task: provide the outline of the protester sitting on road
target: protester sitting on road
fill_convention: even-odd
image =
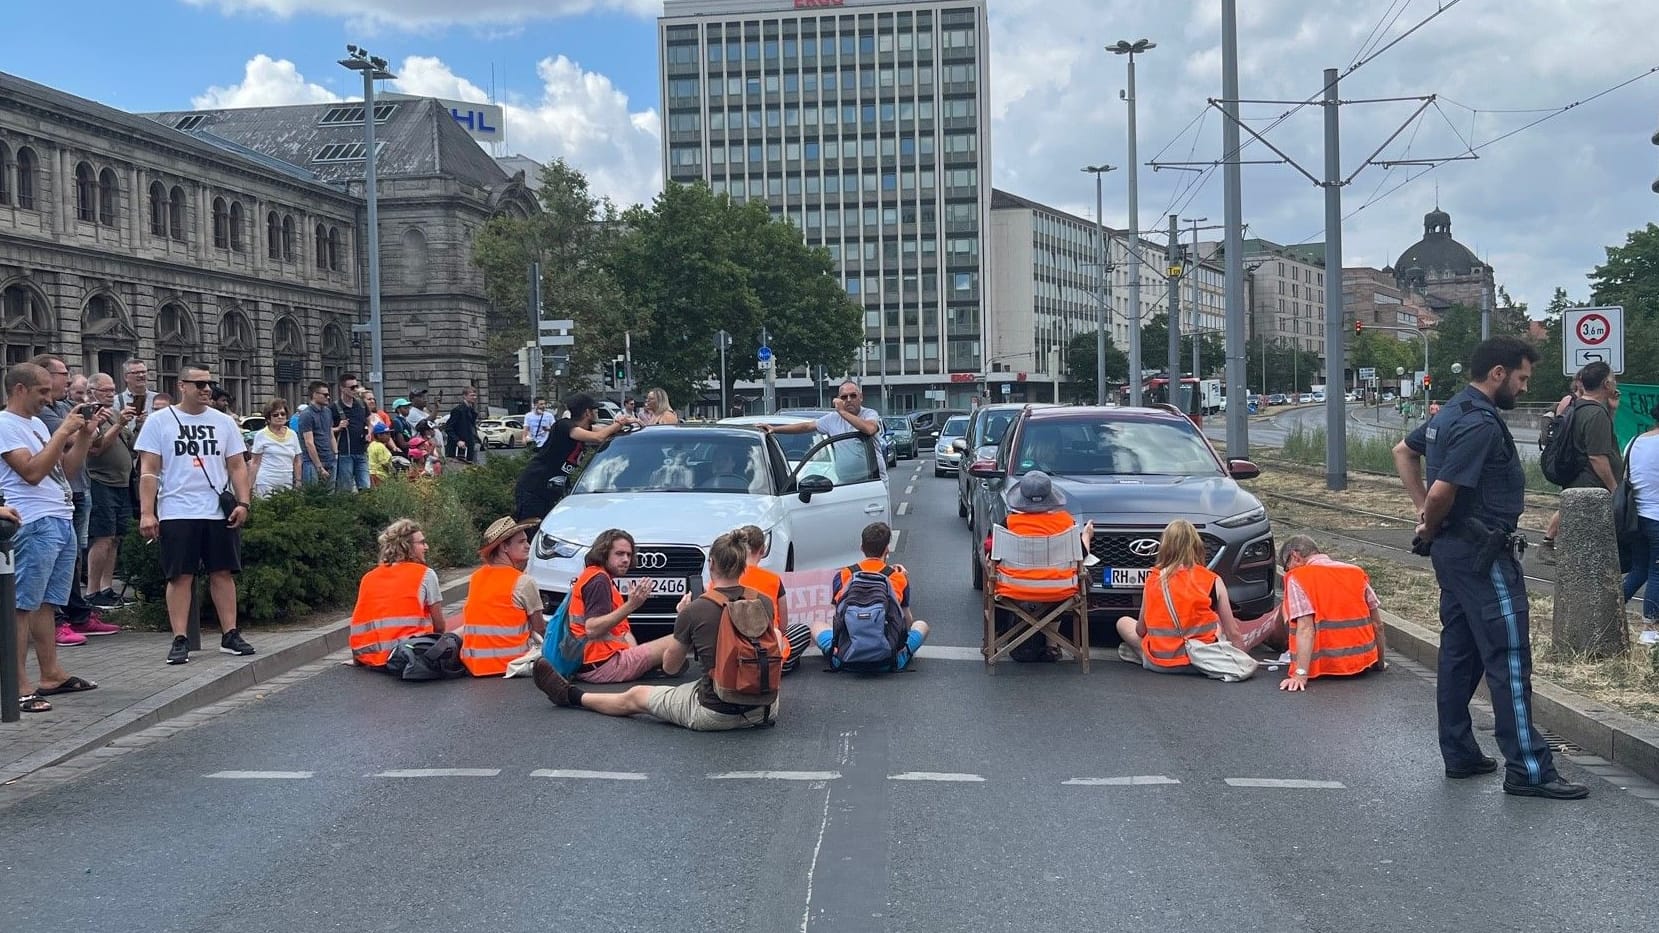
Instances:
[[[1640,590],[1646,587],[1643,605],[1643,626],[1638,642],[1643,645],[1659,644],[1659,424],[1632,440],[1626,454],[1631,491],[1635,495],[1639,530],[1630,547],[1630,570],[1624,579],[1623,598],[1626,603]]]
[[[349,644],[355,662],[364,667],[382,668],[399,641],[428,633],[442,634],[446,628],[440,583],[436,573],[426,562],[428,546],[423,530],[413,519],[398,519],[378,535],[378,564],[362,577],[350,627]]]
[[[610,529],[600,534],[584,558],[584,568],[573,583],[569,616],[570,636],[585,642],[582,666],[577,669],[576,679],[594,683],[616,683],[637,680],[664,666],[664,655],[673,642],[669,635],[641,644],[634,639],[627,616],[641,608],[654,591],[651,579],[635,579],[624,597],[616,581],[625,576],[633,564],[635,545],[632,535],[620,529]]]
[[[1052,537],[1078,528],[1075,519],[1065,508],[1066,500],[1061,491],[1053,487],[1052,478],[1042,470],[1031,470],[1023,475],[1005,496],[1009,510],[1004,527],[1015,535],[1038,538]],[[1029,591],[1020,589],[1017,584],[998,584],[1002,595],[1036,604],[1056,601],[1073,595],[1073,591],[1057,592],[1041,585],[1044,581],[1075,576],[1074,572],[1063,567],[1045,570],[1004,567],[1001,573],[1006,577],[1031,580],[1035,585]],[[1059,647],[1050,645],[1045,634],[1037,633],[1010,654],[1017,661],[1056,662],[1060,656]],[[1093,522],[1083,525],[1080,532],[1085,555],[1090,551],[1094,529]],[[993,539],[988,536],[984,544],[988,556]],[[998,619],[998,633],[1006,629],[1005,620]]]
[[[1343,676],[1386,669],[1386,642],[1378,601],[1364,569],[1328,558],[1309,535],[1294,535],[1281,545],[1279,557],[1284,573],[1283,615],[1291,627],[1292,669],[1279,687],[1288,691],[1305,691],[1309,679],[1325,676]]]
[[[625,415],[600,428],[594,428],[598,410],[592,396],[579,394],[567,400],[569,414],[555,422],[545,443],[532,454],[515,484],[515,517],[524,520],[541,520],[565,494],[569,483],[579,468],[587,445],[600,443],[627,427],[637,423],[634,418]]]
[[[930,631],[928,623],[916,619],[910,604],[911,591],[904,567],[888,563],[893,530],[885,522],[874,522],[864,527],[861,536],[862,561],[840,570],[832,582],[832,620],[811,623],[812,637],[833,668],[866,671],[903,670],[911,662]]]
[[[468,593],[461,615],[461,661],[468,671],[475,677],[504,676],[511,661],[529,651],[531,631],[541,634],[545,628],[540,594],[533,579],[525,571],[531,551],[527,531],[535,527],[533,522],[517,522],[505,517],[494,521],[485,531],[480,556],[484,564],[469,577]]]
[[[367,453],[371,488],[379,485],[391,479],[393,452],[390,446],[390,430],[388,425],[375,420],[371,425],[371,441]]]
[[[775,609],[774,617],[776,630],[784,636],[784,673],[789,673],[797,668],[806,649],[813,639],[810,625],[789,622],[785,590],[781,576],[761,566],[760,562],[766,554],[767,542],[765,533],[757,525],[744,525],[733,532],[744,542],[748,552],[747,563],[739,582],[744,586],[761,592],[773,602]],[[650,405],[650,394],[646,403]]]
[[[544,659],[535,662],[532,673],[535,683],[553,703],[620,717],[643,714],[695,731],[725,731],[773,724],[777,710],[777,682],[773,678],[775,660],[763,665],[757,653],[783,641],[768,623],[774,611],[768,597],[739,583],[745,567],[747,545],[735,532],[719,536],[709,548],[710,591],[694,599],[688,594],[679,601],[675,629],[663,658],[664,669],[674,674],[686,667],[688,650],[704,670],[700,679],[675,686],[637,686],[620,693],[604,693],[572,686]]]
[[[679,418],[670,403],[665,390],[659,387],[647,391],[644,405],[637,415],[640,424],[646,426],[662,424],[679,424]]]
[[[251,448],[252,452],[251,469],[254,475],[255,496],[265,497],[280,489],[296,488],[301,482],[301,444],[299,436],[288,426],[289,406],[287,402],[279,398],[273,398],[265,404],[262,413],[266,419],[266,426],[255,433]]]
[[[1163,673],[1203,673],[1189,663],[1184,642],[1187,638],[1213,644],[1221,632],[1234,644],[1244,643],[1231,609],[1227,590],[1221,578],[1207,567],[1204,545],[1193,525],[1184,519],[1175,519],[1162,532],[1156,564],[1145,579],[1140,618],[1122,617],[1115,624],[1122,639],[1118,654],[1123,661],[1141,664],[1146,670]]]

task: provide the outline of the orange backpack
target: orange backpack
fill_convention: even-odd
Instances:
[[[773,610],[759,591],[745,587],[742,596],[735,600],[716,590],[710,589],[701,596],[721,607],[714,659],[710,674],[717,698],[726,703],[748,706],[768,706],[776,701],[782,672],[784,646],[783,637],[775,628]]]

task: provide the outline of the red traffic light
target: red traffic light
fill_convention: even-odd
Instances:
[[[1354,332],[1356,336],[1360,336],[1363,332],[1363,322],[1355,319],[1354,326]]]

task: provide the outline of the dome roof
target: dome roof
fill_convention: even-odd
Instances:
[[[1403,252],[1393,266],[1397,279],[1402,286],[1423,287],[1429,274],[1452,275],[1476,274],[1485,267],[1468,248],[1451,238],[1451,215],[1437,208],[1424,216],[1424,238]]]

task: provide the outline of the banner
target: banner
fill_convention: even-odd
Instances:
[[[1659,386],[1641,385],[1620,383],[1618,387],[1621,395],[1618,410],[1615,415],[1614,426],[1621,449],[1637,436],[1653,428],[1659,417]]]

